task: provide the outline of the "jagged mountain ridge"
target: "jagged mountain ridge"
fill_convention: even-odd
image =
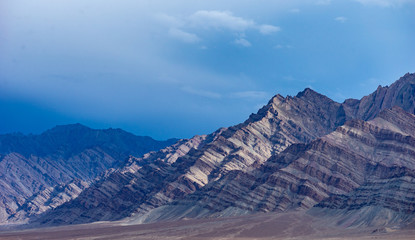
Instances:
[[[251,172],[234,171],[225,177],[182,199],[154,210],[139,218],[131,218],[136,222],[149,222],[168,219],[170,220],[193,217],[216,217],[237,215],[260,212],[309,209],[316,205],[333,209],[357,210],[367,206],[375,205],[377,210],[382,209],[389,212],[393,217],[386,218],[382,215],[383,224],[408,219],[414,214],[415,166],[415,116],[404,111],[397,106],[392,109],[382,111],[377,118],[368,122],[361,120],[353,120],[338,128],[333,132],[308,144],[295,144],[286,149],[283,153],[275,155],[256,170]],[[348,225],[364,224],[368,225],[379,223],[371,219],[374,215],[360,213],[359,217],[353,216],[360,221],[349,221]],[[364,192],[368,188],[372,190]]]
[[[333,131],[347,120],[354,119],[371,120],[382,110],[397,105],[410,112],[415,111],[413,106],[415,79],[414,74],[407,74],[389,87],[379,88],[374,93],[359,100],[347,100],[341,105],[308,88],[294,97],[284,97],[277,95],[265,106],[243,123],[229,128],[224,128],[206,137],[202,145],[194,147],[177,159],[163,159],[163,154],[157,153],[149,154],[159,156],[156,162],[148,161],[154,157],[132,159],[132,163],[101,182],[87,189],[75,200],[58,208],[54,211],[41,217],[37,222],[50,223],[81,223],[102,220],[115,220],[132,215],[139,218],[158,208],[165,206],[172,202],[176,204],[178,200],[205,194],[207,189],[222,182],[229,184],[226,180],[233,177],[235,184],[242,183],[249,186],[255,178],[250,177],[263,165],[272,165],[273,159],[286,155],[291,155],[305,146],[292,144],[297,143],[308,143]],[[309,208],[329,195],[330,192],[322,195],[316,200],[307,198],[294,200],[303,208]],[[271,209],[264,207],[255,207],[262,211],[292,209],[295,204],[289,198],[285,204],[283,200],[278,206]],[[151,183],[161,178],[163,182],[157,187],[152,189],[139,182],[150,178]],[[340,193],[345,193],[359,186],[363,180],[349,182],[348,188],[340,189]],[[231,210],[218,215],[237,215],[253,211],[248,207],[241,212]],[[162,177],[152,179],[152,172],[145,169],[148,168],[163,173]],[[241,196],[252,190],[251,186],[236,194],[229,191],[229,195]],[[289,162],[276,163],[271,167],[276,171]],[[215,204],[215,191],[209,199],[211,206]],[[160,219],[181,217],[173,214]],[[235,203],[232,198],[228,199],[224,199],[231,204]],[[184,208],[181,213],[193,210]],[[197,212],[191,216],[203,216]],[[248,201],[247,206],[256,205]],[[97,196],[101,197],[99,201],[95,200]],[[282,177],[273,180],[281,181]],[[207,215],[215,216],[208,211]],[[103,211],[106,215],[102,216]]]
[[[306,89],[294,97],[283,98],[280,94],[276,96],[265,106],[243,123],[229,128],[223,128],[207,136],[202,146],[198,146],[179,158],[174,162],[167,159],[163,159],[138,168],[133,164],[107,178],[105,183],[92,186],[80,195],[80,197],[69,204],[56,209],[52,214],[55,222],[68,221],[75,223],[89,222],[100,220],[116,220],[130,215],[132,211],[136,214],[141,214],[198,190],[202,188],[211,181],[215,181],[233,170],[249,171],[262,165],[271,155],[282,151],[293,143],[310,141],[315,138],[326,134],[335,129],[336,125],[344,121],[344,114],[337,114],[341,105],[310,89]],[[159,187],[151,188],[140,183],[149,179],[154,182],[152,171],[147,171],[145,166],[160,169],[163,173],[170,170],[170,174],[163,176],[163,181]],[[100,212],[113,213],[103,216],[96,216]],[[111,186],[111,194],[107,194],[106,186]],[[101,197],[99,204],[90,204],[96,202],[97,196]],[[135,159],[140,163],[147,160],[143,159]],[[124,198],[132,198],[126,202]],[[82,216],[76,215],[82,212]]]
[[[126,154],[125,152],[133,153],[135,155],[141,155],[150,151],[165,147],[174,143],[178,139],[172,139],[165,141],[158,141],[146,136],[137,136],[123,130],[110,128],[101,130],[90,128],[78,123],[78,124],[59,125],[38,135],[28,134],[30,135],[24,135],[20,133],[0,135],[0,153],[4,155],[15,152],[27,157],[34,155],[42,157],[55,154],[64,155],[66,158],[77,154],[87,148],[99,146],[109,151],[115,148],[122,150],[120,157],[124,157]]]
[[[285,154],[292,157],[305,146],[293,143],[308,143],[333,131],[347,120],[358,118],[365,120],[373,119],[382,110],[397,105],[403,107],[406,111],[413,112],[413,94],[396,94],[392,92],[410,93],[414,91],[415,74],[407,74],[389,87],[378,88],[376,92],[359,100],[347,100],[341,105],[309,89],[304,90],[295,97],[276,96],[263,108],[243,123],[229,128],[224,128],[206,137],[205,142],[174,160],[165,158],[159,153],[151,153],[152,156],[158,155],[157,162],[147,161],[153,157],[131,159],[132,163],[87,189],[76,199],[41,217],[37,222],[48,223],[81,223],[102,220],[117,220],[131,215],[139,219],[153,210],[184,199],[191,198],[198,194],[203,195],[205,190],[230,178],[236,179],[233,183],[249,185],[256,178],[250,178],[264,163],[270,165],[275,171],[286,166],[287,162],[271,164],[273,159],[280,158]],[[306,196],[302,199],[294,200],[303,208],[308,208],[327,197],[327,192],[316,201]],[[359,186],[364,181],[360,178],[351,182],[348,187],[338,193],[344,194]],[[295,208],[291,198],[271,210],[283,210]],[[140,180],[145,182],[150,173],[150,183],[162,179],[161,187],[149,188],[144,184],[140,184]],[[239,212],[229,207],[229,211],[217,216],[244,214],[252,210]],[[242,196],[251,190],[252,185],[246,190],[235,193],[228,192],[228,195]],[[155,172],[165,174],[155,178],[146,168],[150,168]],[[162,217],[157,219],[180,218],[180,215]],[[266,204],[258,209],[268,211]],[[228,199],[224,200],[234,204],[232,198]],[[180,211],[192,211],[191,207]],[[247,206],[256,205],[248,201]],[[388,94],[377,94],[377,92],[385,92]],[[281,177],[273,181],[282,181]],[[372,112],[365,116],[364,112]],[[214,205],[215,201],[208,200]],[[95,200],[98,195],[100,200]]]
[[[171,145],[176,140],[172,139],[167,141],[157,141],[149,137],[136,136],[120,129],[95,130],[79,124],[57,126],[39,135],[7,134],[0,135],[0,222],[4,222],[11,217],[20,219],[24,218],[25,213],[29,214],[42,212],[55,206],[49,202],[45,202],[48,206],[43,205],[38,202],[30,203],[32,196],[41,192],[46,193],[51,189],[63,184],[71,184],[73,180],[90,182],[109,168],[117,167],[125,163],[129,155],[142,155],[148,151],[155,150]],[[77,196],[81,191],[74,189],[70,198],[66,197],[59,201],[59,205],[68,200]],[[85,185],[80,185],[83,191]],[[31,209],[24,210],[29,205]]]
[[[389,86],[382,87],[378,86],[377,90],[371,94],[362,98],[361,100],[352,99],[348,99],[342,104],[347,116],[352,116],[353,118],[365,120],[365,121],[373,119],[382,110],[391,108],[394,106],[400,107],[410,113],[415,114],[415,75],[408,73]]]

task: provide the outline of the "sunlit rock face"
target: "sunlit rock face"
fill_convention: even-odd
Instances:
[[[223,128],[207,136],[197,136],[189,140],[182,140],[175,145],[160,151],[147,154],[142,158],[132,158],[131,162],[105,179],[95,184],[81,194],[78,199],[53,211],[50,219],[57,223],[68,221],[72,223],[87,222],[101,220],[116,220],[132,215],[142,215],[149,211],[204,188],[209,183],[218,181],[233,171],[249,172],[264,164],[272,155],[280,153],[293,143],[309,142],[334,130],[338,124],[344,122],[344,114],[339,114],[341,105],[310,89],[306,89],[294,97],[283,97],[278,95],[271,99],[269,103],[243,123],[229,128]],[[82,216],[77,215],[82,212]]]
[[[366,199],[375,206],[392,211],[397,210],[390,207],[397,204],[399,200],[381,201],[377,198],[380,185],[387,186],[392,192],[396,186],[412,190],[411,179],[415,161],[414,148],[414,93],[415,79],[414,74],[407,74],[391,86],[378,88],[374,93],[359,100],[350,99],[340,104],[308,88],[294,97],[277,95],[255,114],[251,115],[244,123],[227,128],[222,128],[211,134],[181,141],[165,149],[147,154],[139,158],[132,157],[125,165],[93,183],[76,198],[32,220],[34,224],[69,224],[128,218],[133,222],[147,222],[194,217],[209,217],[232,216],[259,212],[295,210],[312,208],[358,210],[367,206],[357,204]],[[396,191],[395,197],[402,196],[409,200],[401,202],[409,212],[412,194]],[[409,219],[407,215],[396,215],[395,220]],[[365,224],[371,224],[376,222],[362,219]]]
[[[176,201],[169,205],[157,209],[138,219],[143,222],[190,217],[210,217],[229,216],[260,212],[296,210],[309,209],[313,207],[354,211],[375,207],[380,214],[384,214],[379,209],[386,209],[391,217],[377,216],[373,210],[364,215],[355,213],[355,222],[349,222],[350,225],[364,224],[369,225],[377,225],[379,218],[383,220],[382,224],[409,219],[414,212],[415,166],[415,116],[404,111],[398,107],[382,111],[374,120],[366,122],[362,120],[351,120],[331,133],[306,144],[294,144],[281,153],[271,157],[260,167],[251,172],[232,171],[225,177],[208,185],[183,199]]]

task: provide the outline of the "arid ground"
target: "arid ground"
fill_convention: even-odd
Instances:
[[[69,226],[14,231],[10,230],[0,232],[0,239],[4,240],[19,239],[25,240],[32,239],[129,239],[228,239],[395,239],[415,239],[415,225],[414,223],[401,228],[394,227],[390,227],[375,228],[371,227],[365,228],[343,228],[337,227],[325,220],[311,216],[302,212],[295,212],[293,213],[285,213],[279,214],[271,213],[231,218],[186,220],[171,222],[132,225],[126,222],[106,223],[99,223]]]

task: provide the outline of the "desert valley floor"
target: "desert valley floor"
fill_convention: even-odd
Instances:
[[[104,222],[88,224],[27,230],[12,231],[12,230],[0,232],[0,239],[5,240],[11,240],[18,239],[25,240],[40,239],[44,240],[53,239],[141,239],[145,240],[154,239],[230,239],[331,239],[414,239],[415,235],[415,222],[402,228],[392,226],[379,228],[368,227],[364,228],[343,228],[334,226],[330,220],[315,217],[300,211],[301,212],[279,213],[269,213],[238,217],[213,219],[193,219],[169,222],[164,222],[148,224],[132,224],[125,221],[108,223]]]

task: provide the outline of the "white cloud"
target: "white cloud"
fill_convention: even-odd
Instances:
[[[341,23],[345,23],[347,20],[347,18],[342,16],[338,16],[340,17],[337,17],[333,20],[340,22]]]
[[[299,13],[301,10],[297,8],[294,8],[289,11],[292,13]]]
[[[245,37],[245,32],[249,30],[255,30],[264,35],[269,35],[281,31],[280,27],[268,24],[257,24],[255,21],[236,16],[231,11],[219,11],[215,10],[211,11],[203,10],[199,10],[187,17],[178,18],[164,14],[158,14],[155,16],[158,21],[170,27],[169,35],[184,42],[191,43],[195,43],[202,40],[199,36],[192,32],[199,32],[205,30],[227,30],[242,37],[238,38],[233,42],[244,47],[249,47],[252,45]]]
[[[280,27],[278,27],[271,25],[263,25],[259,26],[259,28],[260,33],[261,33],[265,35],[271,34],[275,32],[277,32],[281,30]]]
[[[226,11],[210,11],[202,10],[196,12],[189,17],[190,23],[195,26],[199,27],[212,28],[223,29],[227,29],[235,31],[244,31],[255,26],[254,21],[245,19],[238,17],[234,16],[232,12]]]
[[[195,43],[200,41],[200,38],[195,34],[186,32],[180,29],[174,28],[170,28],[169,33],[170,36],[177,39],[187,43]]]
[[[188,25],[192,27],[202,28],[209,29],[223,29],[232,31],[237,32],[244,32],[248,30],[254,29],[258,30],[261,34],[271,34],[280,31],[280,27],[272,25],[266,24],[256,24],[254,20],[247,19],[240,17],[234,16],[232,12],[228,11],[210,11],[202,10],[194,13],[188,19]]]
[[[384,7],[395,7],[400,6],[406,3],[415,3],[415,0],[353,0],[365,5],[372,5]]]
[[[243,38],[239,38],[241,39],[237,39],[233,42],[236,44],[240,45],[244,47],[250,47],[252,44],[247,40]]]

